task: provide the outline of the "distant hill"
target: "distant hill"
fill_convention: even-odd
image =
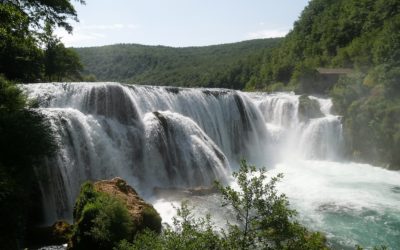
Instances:
[[[278,46],[280,38],[272,39],[260,39],[228,44],[216,45],[200,47],[190,47],[178,48],[162,46],[149,46],[134,44],[120,44],[100,47],[78,48],[75,49],[80,57],[85,69],[85,75],[93,74],[97,80],[106,81],[116,81],[130,83],[160,85],[189,86],[224,87],[230,88],[243,89],[246,84],[254,74],[258,72],[263,62],[263,58],[274,48]]]

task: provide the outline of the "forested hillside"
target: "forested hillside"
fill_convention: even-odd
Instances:
[[[115,81],[131,83],[159,85],[220,87],[228,88],[243,89],[245,85],[260,69],[268,53],[280,43],[281,39],[266,39],[254,40],[236,43],[201,47],[193,47],[177,48],[161,46],[148,46],[133,44],[122,44],[99,47],[83,48],[75,49],[80,56],[85,69],[85,74],[93,74],[98,80],[105,81]]]
[[[314,0],[304,9],[300,18],[295,22],[293,30],[286,36],[281,46],[275,50],[264,68],[259,80],[267,84],[280,81],[286,85],[290,83],[300,83],[300,90],[313,92],[319,86],[307,86],[304,80],[318,80],[315,68],[320,67],[346,67],[354,68],[362,72],[368,72],[371,68],[384,64],[398,64],[400,58],[399,45],[400,35],[399,31],[400,23],[400,2],[395,0],[366,0],[362,1],[350,0]]]

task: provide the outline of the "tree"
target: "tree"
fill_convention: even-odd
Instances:
[[[58,38],[53,35],[53,31],[51,25],[47,24],[45,28],[45,37],[44,42],[46,46],[44,52],[44,73],[46,80],[51,81],[76,80],[82,80],[81,72],[83,68],[78,55],[74,50],[65,47]]]
[[[241,163],[239,172],[234,173],[233,175],[239,187],[238,191],[229,186],[225,187],[218,184],[223,200],[223,206],[228,206],[232,208],[236,215],[236,219],[239,224],[230,224],[227,234],[228,241],[233,248],[238,249],[294,249],[298,250],[305,249],[327,249],[325,246],[325,238],[319,233],[312,233],[295,221],[296,211],[289,208],[289,203],[286,196],[277,192],[276,187],[277,182],[284,176],[280,174],[267,180],[266,170],[262,168],[258,172],[255,166],[249,166],[244,159]]]
[[[68,23],[69,19],[73,20],[78,21],[76,11],[70,0],[34,0],[36,1],[28,0],[4,0],[2,4],[14,6],[17,10],[29,20],[29,24],[38,32],[39,32],[43,29],[45,24],[49,23],[53,26],[57,26],[65,29],[69,32],[72,32],[72,26]],[[75,0],[81,4],[85,4],[84,0]]]
[[[40,78],[42,67],[41,63],[43,54],[41,50],[37,45],[37,41],[29,30],[29,24],[30,26],[29,18],[19,11],[15,6],[4,4],[0,4],[0,72],[10,79],[14,79],[20,81],[32,81]]]
[[[78,55],[74,50],[67,48],[61,43],[59,42],[46,49],[45,54],[45,58],[46,62],[45,67],[45,73],[49,81],[82,80],[81,72],[83,68]]]
[[[77,21],[77,17],[76,12],[70,0],[40,0],[36,1],[28,0],[4,0],[0,5],[0,73],[4,74],[8,79],[15,80],[21,82],[36,82],[42,80],[44,69],[44,50],[41,48],[47,46],[46,41],[48,41],[47,26],[51,29],[55,27],[60,27],[65,28],[68,32],[72,32],[72,27],[67,21],[70,19]],[[76,74],[77,71],[81,69],[77,55],[69,49],[66,49],[59,41],[54,48],[58,55],[58,63],[63,66],[58,68],[60,75]],[[84,1],[78,1],[84,4]]]

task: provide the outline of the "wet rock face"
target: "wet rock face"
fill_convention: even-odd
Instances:
[[[140,115],[139,114],[137,108],[126,89],[120,85],[106,85],[102,86],[98,86],[86,91],[83,100],[83,109],[86,113],[105,116],[106,117],[114,118],[122,124],[129,125],[139,125],[138,123]]]
[[[145,154],[149,157],[145,162],[146,167],[139,172],[143,176],[141,180],[148,180],[145,182],[162,187],[176,187],[185,188],[212,184],[214,180],[225,181],[226,173],[228,170],[228,160],[211,138],[191,119],[176,113],[161,111],[157,111],[146,114],[144,121],[146,128],[146,139]]]
[[[309,120],[310,119],[323,117],[324,116],[320,109],[320,106],[317,100],[311,99],[306,95],[302,95],[301,97],[300,95],[299,101],[298,112],[299,120],[305,122]]]

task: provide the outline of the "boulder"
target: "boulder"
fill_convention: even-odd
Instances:
[[[96,191],[110,195],[117,198],[123,202],[128,210],[136,229],[141,230],[147,228],[156,232],[159,233],[161,232],[161,217],[151,204],[145,202],[132,187],[127,184],[122,178],[117,177],[110,180],[105,180],[99,181],[94,183],[94,187]]]
[[[151,204],[146,203],[131,186],[129,186],[122,178],[115,178],[111,180],[104,180],[93,183],[87,182],[83,184],[74,208],[74,228],[68,249],[113,249],[120,241],[124,240],[132,242],[136,234],[143,229],[148,229],[159,233],[161,230],[161,218],[158,213]]]

